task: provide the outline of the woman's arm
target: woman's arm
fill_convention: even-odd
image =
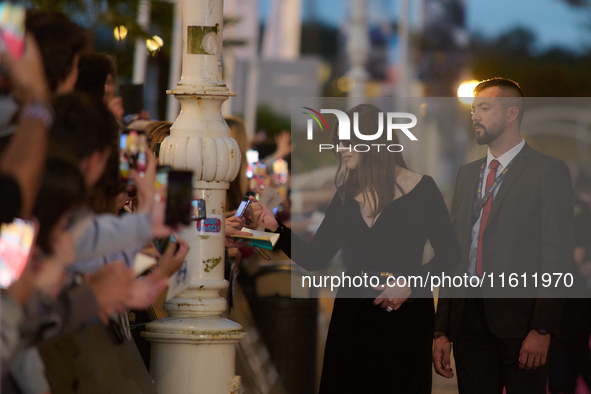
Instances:
[[[339,217],[342,213],[342,204],[338,192],[333,199],[325,214],[324,219],[310,243],[303,240],[288,227],[277,222],[271,211],[252,197],[253,201],[250,208],[252,220],[259,225],[267,229],[280,234],[280,236],[277,246],[297,264],[307,270],[318,270],[326,267],[341,247],[343,240],[342,229],[339,222]]]

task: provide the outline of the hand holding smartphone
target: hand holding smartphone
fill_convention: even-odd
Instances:
[[[165,277],[169,277],[182,267],[182,265],[190,248],[187,242],[178,237],[173,233],[169,238],[156,240],[154,243],[161,255],[158,260],[158,266],[154,272],[155,274],[157,272]],[[168,248],[171,242],[177,246],[174,248],[174,252],[167,251]]]
[[[120,151],[119,170],[121,178],[124,182],[130,182],[130,170],[134,169],[142,175],[146,171],[147,165],[147,159],[146,150],[148,145],[147,142],[147,137],[145,133],[141,131],[131,130],[124,130],[120,137]]]
[[[247,209],[251,203],[251,201],[248,196],[245,196],[242,200],[234,216],[239,218],[241,219],[243,218],[245,214]]]

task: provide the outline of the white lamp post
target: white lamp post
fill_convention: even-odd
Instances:
[[[369,74],[365,68],[371,45],[369,37],[367,21],[368,4],[368,0],[351,0],[350,29],[347,44],[347,52],[351,66],[350,70],[347,72],[347,76],[351,78],[354,84],[348,93],[349,97],[366,97],[366,84],[369,77]]]
[[[194,171],[194,197],[205,199],[209,225],[198,230],[197,225],[190,226],[180,235],[192,246],[188,256],[187,279],[190,287],[164,305],[170,316],[148,324],[146,338],[152,342],[152,358],[151,373],[154,378],[157,391],[161,394],[208,393],[238,393],[240,379],[234,375],[236,343],[244,336],[240,324],[220,317],[228,305],[218,292],[228,286],[224,278],[224,224],[226,193],[230,181],[236,177],[240,168],[240,152],[236,141],[230,138],[230,131],[221,114],[221,104],[232,94],[223,82],[221,62],[223,19],[223,0],[183,0],[183,34],[182,77],[171,92],[181,102],[181,112],[171,128],[171,135],[162,142],[160,153],[160,163]]]

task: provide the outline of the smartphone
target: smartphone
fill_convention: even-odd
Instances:
[[[194,199],[192,202],[193,209],[193,213],[192,220],[195,221],[199,220],[206,219],[206,207],[205,200],[201,199]]]
[[[250,178],[253,176],[253,164],[259,161],[259,152],[255,150],[251,149],[248,149],[246,153],[247,161],[248,165],[247,170],[247,177]]]
[[[288,170],[288,166],[287,161],[280,158],[274,161],[272,166],[273,170],[273,180],[276,185],[281,185],[287,183],[289,171]]]
[[[24,49],[25,27],[25,5],[23,1],[12,1],[8,0],[0,3],[0,52],[5,53],[16,59],[21,59]]]
[[[235,215],[236,217],[243,218],[244,215],[247,209],[251,202],[251,201],[249,198],[249,196],[245,196],[242,200],[239,206]]]
[[[147,161],[146,150],[148,145],[146,135],[143,131],[129,130],[124,130],[120,137],[119,171],[122,181],[130,183],[130,170],[134,169],[140,173],[140,175],[144,173],[147,167]]]
[[[167,202],[165,223],[170,226],[174,226],[180,223],[187,225],[192,221],[194,211],[193,206],[192,187],[193,171],[182,171],[172,170],[168,172],[168,184],[166,200]]]
[[[3,223],[0,227],[0,287],[6,289],[15,281],[19,279],[27,263],[32,246],[35,234],[35,230],[33,222],[17,218],[10,223]]]
[[[267,171],[265,163],[261,162],[258,162],[253,164],[253,176],[257,176],[257,175],[261,176],[265,176],[267,175]]]
[[[160,197],[166,199],[167,195],[168,183],[168,175],[172,168],[171,166],[158,166],[156,172],[156,186],[155,184],[156,193],[160,195]]]

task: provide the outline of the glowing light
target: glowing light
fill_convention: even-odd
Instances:
[[[150,39],[146,40],[146,45],[147,49],[151,52],[157,52],[163,45],[163,39],[156,35]]]
[[[337,84],[338,88],[342,91],[344,92],[348,92],[352,90],[353,89],[355,85],[355,81],[352,77],[348,76],[343,76],[338,79]]]
[[[120,25],[122,26],[115,27],[114,30],[114,36],[117,41],[121,41],[125,39],[127,35],[128,31],[128,29],[124,26]]]
[[[466,81],[461,84],[458,89],[457,93],[459,100],[467,104],[472,104],[474,96],[473,91],[477,84],[478,85],[479,81],[473,80],[469,80],[471,81]]]

